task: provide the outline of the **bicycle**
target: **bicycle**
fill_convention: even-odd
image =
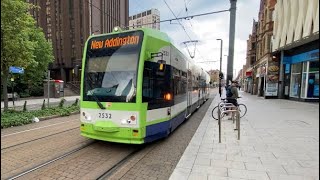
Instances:
[[[247,107],[243,104],[242,103],[238,103],[238,107],[240,114],[240,118],[241,118],[245,115],[247,111]],[[212,117],[216,120],[218,120],[218,107],[219,109],[218,104],[214,109],[213,107],[212,113]],[[228,102],[226,98],[221,98],[221,101],[225,103],[227,103]],[[221,118],[222,118],[227,114],[222,114]],[[240,96],[239,98],[241,98]]]

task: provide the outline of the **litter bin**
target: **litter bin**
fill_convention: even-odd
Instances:
[[[57,98],[62,97],[64,97],[64,81],[60,80],[54,80],[55,82],[55,95]]]

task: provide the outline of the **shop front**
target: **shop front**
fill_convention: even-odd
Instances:
[[[244,91],[248,93],[251,93],[252,89],[252,68],[251,70],[247,70],[246,72],[246,76],[244,80]]]
[[[266,82],[265,97],[266,99],[273,98],[278,98],[278,92],[279,74],[279,57],[275,56],[272,56],[272,58],[269,58],[267,62]]]
[[[283,60],[284,68],[284,97],[286,98],[299,100],[304,101],[319,101],[319,49],[309,51],[305,52],[291,56],[285,56]]]
[[[258,82],[258,96],[264,96],[265,88],[265,81],[266,77],[265,79],[266,73],[266,64],[262,64],[262,66],[261,64],[259,68],[258,66],[257,73],[256,77],[259,78],[257,82]]]

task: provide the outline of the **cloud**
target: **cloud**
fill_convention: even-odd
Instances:
[[[197,43],[197,48],[196,55],[194,59],[196,62],[209,61],[219,61],[220,57],[220,41],[215,40],[219,38],[223,39],[223,59],[222,67],[226,72],[227,61],[227,57],[224,55],[228,55],[229,33],[229,12],[223,12],[225,13],[214,14],[200,17],[196,17],[190,20],[184,20],[180,21],[191,38],[193,40],[198,40],[202,43]],[[247,40],[252,29],[252,21],[258,17],[259,5],[260,1],[254,0],[237,0],[236,21],[236,26],[234,52],[234,69],[239,71],[245,63],[247,44]],[[202,0],[166,0],[173,12],[180,17],[190,15],[198,14],[215,11],[225,10],[230,8],[230,1],[226,0],[222,1]],[[164,2],[163,0],[130,0],[129,14],[131,15],[153,8],[157,8],[160,12],[160,19],[162,20],[174,18],[171,12]],[[178,47],[188,54],[186,48],[180,43],[190,40],[181,26],[177,24],[177,21],[172,21],[171,25],[169,22],[161,23],[161,30],[169,35],[180,47]],[[219,68],[219,62],[215,63],[200,63],[198,64],[207,70]],[[193,51],[194,50],[191,44],[189,44],[189,50]],[[185,2],[187,5],[188,13],[185,12]]]

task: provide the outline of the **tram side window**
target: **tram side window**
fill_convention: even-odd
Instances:
[[[171,76],[170,67],[171,66],[167,65],[164,71],[165,72],[159,73],[159,66],[161,66],[157,63],[147,61],[144,65],[143,82],[142,102],[148,102],[148,109],[152,109],[166,107],[171,106],[173,102],[172,97],[172,87],[170,78]],[[171,99],[170,100],[166,100],[164,96],[168,94],[170,94]]]
[[[192,87],[193,91],[197,91],[199,88],[199,78],[194,75],[193,74],[192,83]]]
[[[184,101],[186,101],[187,83],[187,73],[177,69],[173,67],[172,68],[173,80],[174,98],[174,104],[176,104],[180,103]]]
[[[188,70],[188,91],[193,91],[192,86],[193,88],[192,83],[192,78],[193,78],[192,74],[190,70]]]

